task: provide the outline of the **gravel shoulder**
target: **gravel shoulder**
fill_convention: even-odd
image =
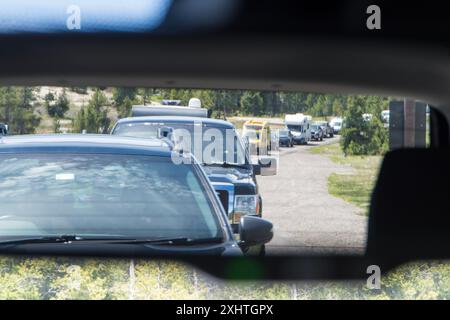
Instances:
[[[277,176],[258,176],[258,182],[263,199],[263,216],[274,224],[274,238],[267,246],[267,255],[303,253],[308,254],[325,253],[332,254],[353,253],[360,254],[364,253],[367,231],[367,218],[361,214],[362,209],[350,203],[329,194],[327,186],[328,176],[333,173],[348,173],[351,168],[334,163],[326,156],[309,152],[309,149],[321,144],[337,142],[336,137],[322,142],[312,142],[307,146],[296,146],[292,148],[282,148],[280,152],[279,169]]]

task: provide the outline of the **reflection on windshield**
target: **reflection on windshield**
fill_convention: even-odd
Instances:
[[[196,238],[215,237],[219,231],[214,212],[196,175],[192,165],[174,165],[169,158],[122,155],[70,155],[46,154],[44,155],[2,155],[0,159],[0,236],[25,235],[51,235],[66,234],[89,235],[117,235],[139,237],[182,237]]]

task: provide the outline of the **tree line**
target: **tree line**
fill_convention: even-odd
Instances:
[[[234,90],[172,89],[150,88],[101,88],[73,87],[63,89],[59,95],[50,92],[44,96],[45,111],[54,121],[53,131],[60,132],[60,120],[67,118],[66,114],[72,104],[66,92],[70,91],[80,94],[87,94],[91,91],[89,101],[73,118],[72,132],[101,133],[108,133],[117,118],[129,117],[133,104],[147,104],[165,99],[174,100],[181,100],[181,105],[187,105],[190,98],[195,97],[200,99],[204,107],[210,109],[214,118],[225,118],[233,116],[257,116],[280,117],[288,113],[303,113],[318,117],[343,116],[346,120],[346,128],[342,133],[341,145],[346,154],[381,154],[387,150],[387,131],[384,127],[380,117],[381,111],[388,108],[389,98],[373,96],[353,96],[296,92],[285,92]],[[35,133],[40,124],[42,116],[37,113],[35,107],[40,103],[36,98],[37,87],[0,87],[0,122],[8,124],[12,134],[22,134]],[[363,113],[373,113],[373,121],[367,122],[361,121]],[[112,91],[112,96],[109,100],[106,95],[106,90]]]

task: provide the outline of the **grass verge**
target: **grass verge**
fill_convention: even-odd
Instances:
[[[354,204],[363,209],[367,215],[371,195],[376,179],[382,158],[381,156],[345,156],[340,147],[339,143],[332,143],[334,144],[324,145],[309,149],[313,153],[328,156],[332,161],[342,165],[347,166],[352,169],[350,173],[340,174],[342,173],[333,173],[328,178],[328,192],[332,195],[341,198],[346,201]]]

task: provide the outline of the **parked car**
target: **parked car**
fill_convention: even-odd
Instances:
[[[170,145],[161,140],[128,138],[108,135],[31,135],[0,138],[0,198],[2,217],[0,221],[0,253],[38,253],[59,252],[63,254],[103,254],[113,252],[118,254],[157,255],[172,254],[241,255],[250,245],[262,245],[272,238],[272,224],[255,216],[243,216],[239,219],[240,227],[240,241],[235,240],[225,212],[214,189],[201,166],[191,154],[176,154],[187,162],[177,163],[173,161],[174,152]]]
[[[287,129],[283,129],[279,130],[279,144],[280,146],[293,147],[294,143],[294,139],[293,135],[291,131]]]
[[[339,117],[338,117],[336,118],[335,118],[330,121],[330,125],[333,129],[334,134],[339,134],[342,128],[343,123],[343,119]]]
[[[132,117],[121,119],[116,123],[111,133],[114,135],[140,137],[145,138],[157,136],[160,129],[170,127],[174,132],[174,140],[176,144],[185,139],[181,136],[187,132],[190,138],[184,149],[194,154],[202,166],[217,192],[235,233],[238,233],[238,225],[242,216],[262,216],[262,198],[259,192],[256,176],[264,172],[266,164],[253,164],[244,144],[237,133],[233,123],[221,120],[198,117],[174,116],[174,110],[168,110],[172,116],[152,116]],[[207,151],[211,144],[205,137],[209,135],[209,132],[221,133],[219,139],[221,146],[222,153],[213,155],[209,160],[202,156]],[[253,253],[264,254],[265,248],[262,246],[252,250]],[[196,141],[195,134],[196,130],[200,130],[202,136]],[[150,115],[154,115],[153,106],[146,106]],[[227,141],[235,141],[230,149]],[[145,107],[139,106],[141,116]],[[185,109],[182,114],[185,115],[189,110]],[[223,139],[220,137],[227,137],[232,140]]]
[[[0,136],[3,136],[8,134],[8,125],[1,123],[0,124]]]
[[[321,141],[323,140],[325,134],[322,128],[319,124],[314,123],[314,124],[311,125],[311,138],[312,140]]]
[[[324,137],[327,138],[332,138],[334,135],[334,131],[332,127],[330,126],[329,122],[325,121],[319,121],[315,123],[319,124],[321,126],[324,133]]]
[[[383,122],[386,126],[384,127],[388,127],[389,126],[390,116],[390,110],[383,110],[381,113],[381,118]]]

